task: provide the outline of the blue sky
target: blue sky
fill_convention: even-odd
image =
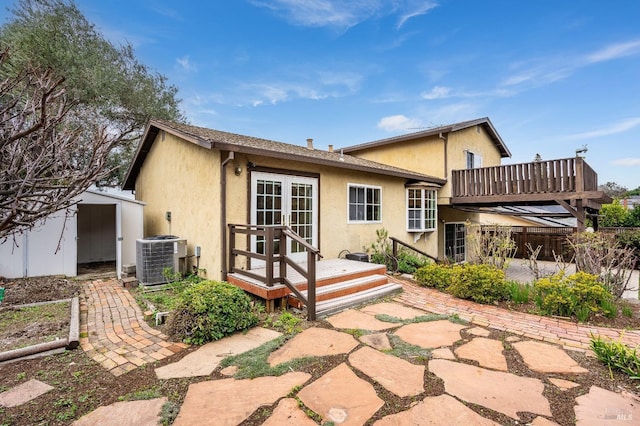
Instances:
[[[77,0],[77,5],[108,39],[115,43],[131,42],[138,58],[177,85],[183,108],[191,124],[302,145],[312,137],[317,148],[346,146],[488,115],[514,156],[503,164],[531,161],[538,152],[544,160],[575,156],[575,150],[587,144],[586,161],[598,172],[600,184],[611,180],[631,189],[640,186],[640,4],[637,0],[590,1],[514,0],[447,0],[427,1],[405,0],[277,0],[189,1],[115,0],[105,1]]]

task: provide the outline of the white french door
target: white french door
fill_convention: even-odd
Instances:
[[[307,242],[313,246],[317,246],[318,233],[317,224],[318,211],[317,200],[318,183],[316,178],[261,172],[252,172],[251,177],[251,225],[287,225]],[[306,260],[305,249],[298,243],[287,238],[287,254],[297,261],[301,262]],[[253,251],[265,254],[265,242],[263,238],[253,237],[251,241]],[[275,241],[274,248],[276,254],[279,250],[279,241]],[[263,266],[255,262],[253,266]]]

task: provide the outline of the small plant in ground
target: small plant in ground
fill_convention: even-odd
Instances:
[[[415,323],[431,322],[435,321],[444,320],[448,320],[451,322],[464,325],[468,324],[468,322],[462,319],[456,314],[449,315],[437,314],[431,314],[423,315],[412,318],[407,319],[403,319],[393,316],[386,314],[379,314],[374,317],[377,319],[384,322],[395,323],[399,323],[405,325]]]
[[[291,313],[287,311],[283,311],[280,315],[277,320],[273,323],[273,327],[286,334],[294,334],[299,332],[302,330],[298,326],[302,320]]]
[[[161,412],[161,422],[163,426],[169,426],[174,422],[178,415],[180,408],[177,404],[171,401],[167,401],[162,407]]]
[[[633,316],[633,311],[631,307],[627,304],[623,304],[621,308],[622,314],[623,315],[629,318],[632,318]]]
[[[509,298],[514,302],[518,304],[524,304],[528,303],[530,299],[530,295],[532,287],[529,283],[522,283],[515,281],[510,281],[507,283],[509,291]]]
[[[119,401],[126,401],[145,400],[154,399],[162,396],[159,389],[154,386],[154,387],[133,392],[125,395],[118,398]]]
[[[360,329],[347,329],[343,331],[351,335],[357,339],[358,339],[364,335],[367,334],[364,330]]]
[[[400,358],[427,359],[430,357],[431,351],[422,347],[410,344],[405,342],[398,337],[392,334],[388,336],[392,349],[383,351],[383,352]]]
[[[640,379],[640,356],[637,352],[638,348],[632,349],[620,342],[608,342],[599,337],[592,336],[590,346],[599,360],[608,366],[610,371],[614,369],[618,370],[626,374],[633,379]]]
[[[385,228],[376,230],[376,241],[367,248],[365,248],[370,257],[370,261],[373,263],[386,265],[388,271],[395,271],[396,269],[397,263],[392,254],[392,246],[388,238],[388,232]]]
[[[446,290],[451,285],[453,269],[450,265],[437,264],[430,264],[418,269],[414,274],[414,278],[420,285],[433,288],[440,290]]]
[[[415,253],[407,248],[403,247],[399,249],[397,256],[397,271],[401,273],[412,274],[418,269],[427,265],[431,263],[429,259],[417,253]]]
[[[26,377],[26,373],[22,372],[21,372],[16,375],[16,379],[17,381],[21,381],[25,379]]]
[[[170,337],[192,344],[201,344],[211,341],[218,340],[237,331],[249,328],[257,324],[258,318],[251,305],[251,299],[240,289],[226,282],[210,281],[202,281],[190,286],[181,294],[179,302],[175,310],[170,314],[166,325],[166,329]]]

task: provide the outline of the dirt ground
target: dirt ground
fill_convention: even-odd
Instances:
[[[111,404],[119,400],[166,396],[176,407],[180,406],[191,383],[222,378],[217,370],[209,376],[185,379],[157,380],[154,368],[176,361],[197,348],[193,347],[151,365],[144,366],[118,377],[112,375],[78,349],[43,358],[0,364],[0,392],[31,379],[37,379],[54,386],[54,390],[22,406],[11,408],[0,408],[0,425],[65,425],[100,406]],[[546,386],[545,395],[550,401],[555,421],[561,425],[575,425],[573,406],[576,397],[587,392],[592,385],[615,391],[622,389],[638,394],[638,383],[619,373],[611,372],[592,356],[577,352],[569,351],[570,355],[583,367],[589,370],[587,374],[573,375],[566,378],[579,383],[579,387],[563,392],[552,386]],[[53,299],[67,298],[79,294],[81,286],[78,281],[56,278],[21,280],[0,285],[7,288],[6,303],[15,304]],[[397,398],[376,383],[371,383],[387,403],[369,423],[389,414],[404,410],[415,402],[415,398]],[[312,374],[313,381],[347,359],[345,355],[319,358],[310,361],[298,370]],[[505,352],[510,372],[524,376],[545,379],[545,375],[530,370],[524,363],[518,353],[507,346]],[[438,395],[445,391],[443,381],[428,372],[425,376],[425,395]],[[502,424],[518,424],[514,421],[499,413],[471,404],[471,408]],[[276,406],[260,408],[242,424],[246,425],[260,425]],[[303,328],[308,326],[331,327],[327,322],[320,321],[313,323],[304,323]],[[492,337],[506,340],[507,333],[492,331]],[[364,374],[360,377],[370,381]]]

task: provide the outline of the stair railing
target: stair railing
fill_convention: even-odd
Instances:
[[[400,245],[412,250],[426,257],[431,259],[437,263],[440,261],[435,257],[423,251],[400,240],[394,237],[388,237],[392,242],[392,254],[395,261],[395,273],[398,268],[398,261],[397,263],[398,255],[398,246]]]

